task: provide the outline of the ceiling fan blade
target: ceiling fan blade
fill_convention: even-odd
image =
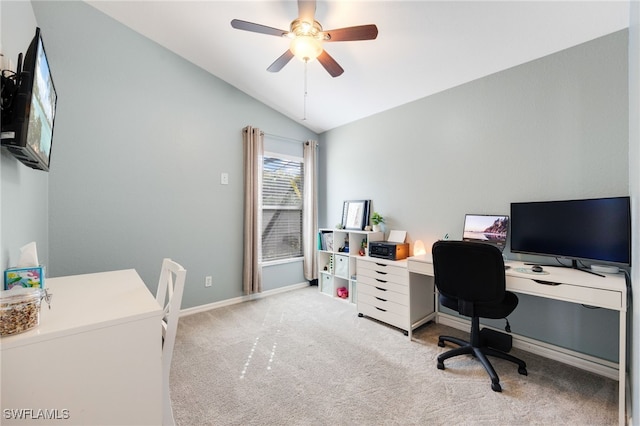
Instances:
[[[317,59],[325,69],[332,77],[336,77],[341,75],[344,71],[344,70],[324,49]]]
[[[280,37],[285,36],[290,32],[275,28],[237,19],[233,19],[231,22],[231,26],[236,29],[259,33],[264,34],[278,36]]]
[[[298,11],[299,9],[298,17],[300,20],[312,23],[314,22],[316,6],[316,0],[298,0]]]
[[[325,35],[329,36],[325,41],[331,42],[340,41],[372,40],[377,38],[378,32],[377,26],[373,24],[356,26],[324,31]]]
[[[294,55],[289,49],[287,50],[266,69],[270,72],[277,72],[281,70],[294,56]]]

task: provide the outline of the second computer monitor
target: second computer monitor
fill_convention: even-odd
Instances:
[[[494,215],[466,214],[463,231],[463,240],[468,241],[475,241],[493,244],[503,251],[508,238],[509,220],[509,216],[505,215]]]

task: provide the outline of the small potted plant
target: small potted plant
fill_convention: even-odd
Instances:
[[[384,223],[385,219],[377,212],[373,212],[372,216],[371,217],[371,221],[373,225],[373,231],[375,232],[379,232],[380,230],[380,224]]]

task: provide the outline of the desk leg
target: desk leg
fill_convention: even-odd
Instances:
[[[408,319],[408,331],[407,335],[410,341],[412,341],[413,330],[436,318],[436,308],[434,305],[435,300],[434,295],[434,285],[433,278],[422,274],[409,273],[409,294]]]
[[[624,426],[626,423],[626,311],[621,310],[619,313],[620,320],[619,329],[620,327],[619,340],[619,362],[618,366],[619,372],[619,425]]]

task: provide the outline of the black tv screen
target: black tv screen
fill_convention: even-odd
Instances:
[[[533,202],[516,202],[511,204],[511,252],[565,258],[573,260],[587,260],[627,265],[631,265],[631,218],[629,197],[614,197],[610,198]]]
[[[11,94],[6,110],[2,110],[2,143],[19,161],[32,168],[47,171],[49,170],[53,137],[53,132],[57,101],[57,96],[39,28],[37,28],[35,36],[29,46],[21,70],[19,65],[16,77],[17,82],[15,92]]]

